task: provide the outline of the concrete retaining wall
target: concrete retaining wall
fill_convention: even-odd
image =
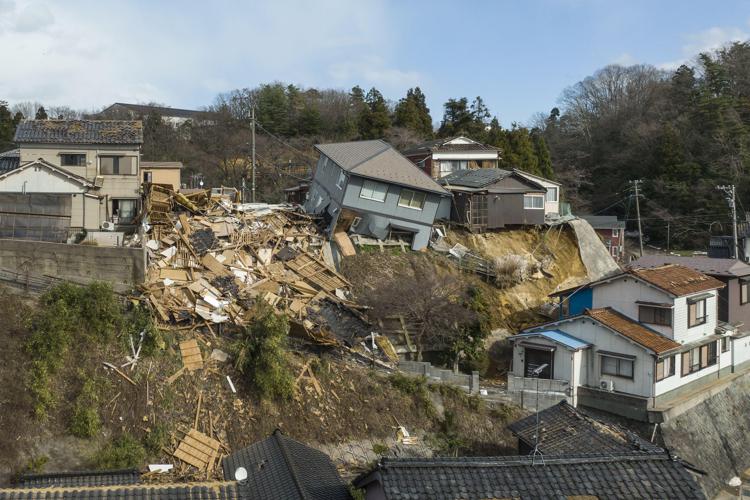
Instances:
[[[433,367],[430,362],[407,361],[399,361],[399,369],[408,373],[425,376],[431,382],[439,382],[464,387],[468,389],[470,393],[477,393],[479,390],[479,377],[478,372],[473,372],[473,374],[455,373],[451,370],[444,369]]]
[[[15,272],[22,276],[49,276],[78,283],[87,283],[93,281],[102,281],[110,283],[117,292],[124,292],[143,282],[145,275],[145,256],[142,248],[104,247],[21,240],[0,239],[0,268]],[[22,281],[19,285],[24,286]]]
[[[578,404],[584,406],[605,411],[631,419],[645,422],[648,421],[648,404],[649,400],[646,398],[641,398],[621,393],[605,391],[582,386],[578,388]]]
[[[661,425],[661,430],[665,445],[681,458],[707,472],[706,476],[698,477],[708,497],[712,498],[734,476],[738,476],[750,466],[750,387],[750,375],[743,375],[737,379],[723,391],[707,399],[698,405]]]

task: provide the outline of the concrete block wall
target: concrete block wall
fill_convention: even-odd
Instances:
[[[7,239],[0,239],[0,269],[6,269],[23,275],[36,276],[51,276],[61,279],[83,284],[93,281],[102,281],[110,283],[117,292],[126,292],[145,280],[145,255],[142,248],[106,247]]]
[[[451,370],[438,368],[433,366],[430,362],[407,361],[402,361],[398,364],[400,369],[408,373],[425,376],[430,381],[465,387],[469,388],[469,392],[473,394],[479,392],[479,376],[477,371],[471,374],[455,373]]]

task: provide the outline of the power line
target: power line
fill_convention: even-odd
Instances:
[[[306,152],[304,152],[293,146],[279,137],[265,129],[261,123],[256,121],[257,126],[261,129],[267,134],[282,144],[302,155],[315,160],[314,156],[313,156]]]

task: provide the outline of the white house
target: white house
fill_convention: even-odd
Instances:
[[[486,168],[497,168],[500,155],[499,148],[487,145],[463,136],[439,139],[419,144],[403,151],[403,155],[434,179],[438,179],[462,170]]]
[[[560,381],[557,387],[566,387],[566,398],[574,405],[580,404],[644,420],[671,408],[678,399],[684,399],[700,393],[716,380],[747,369],[750,364],[750,354],[746,340],[727,324],[718,322],[717,290],[724,286],[722,282],[691,269],[674,264],[648,269],[631,269],[621,274],[581,287],[561,298],[576,307],[558,321],[531,328],[511,338],[514,346],[513,366],[509,381],[509,390],[530,390],[524,379],[536,377],[533,367],[548,363],[550,369],[537,373],[540,378]],[[564,343],[550,331],[566,335]]]
[[[554,217],[560,215],[560,204],[561,184],[556,182],[515,168],[514,171],[523,177],[541,185],[546,189],[545,204],[545,216]]]

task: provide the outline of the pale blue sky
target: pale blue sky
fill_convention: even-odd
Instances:
[[[15,102],[28,100],[87,109],[99,108],[115,101],[138,102],[157,101],[173,107],[198,107],[210,104],[217,92],[277,80],[310,86],[348,89],[355,84],[378,87],[388,99],[398,100],[409,87],[419,85],[425,90],[434,120],[439,121],[446,98],[481,95],[501,123],[528,122],[536,112],[547,112],[556,104],[562,90],[609,63],[647,63],[668,69],[697,54],[730,41],[750,38],[750,1],[591,1],[587,0],[477,1],[276,0],[248,2],[206,1],[0,0],[0,98]]]

